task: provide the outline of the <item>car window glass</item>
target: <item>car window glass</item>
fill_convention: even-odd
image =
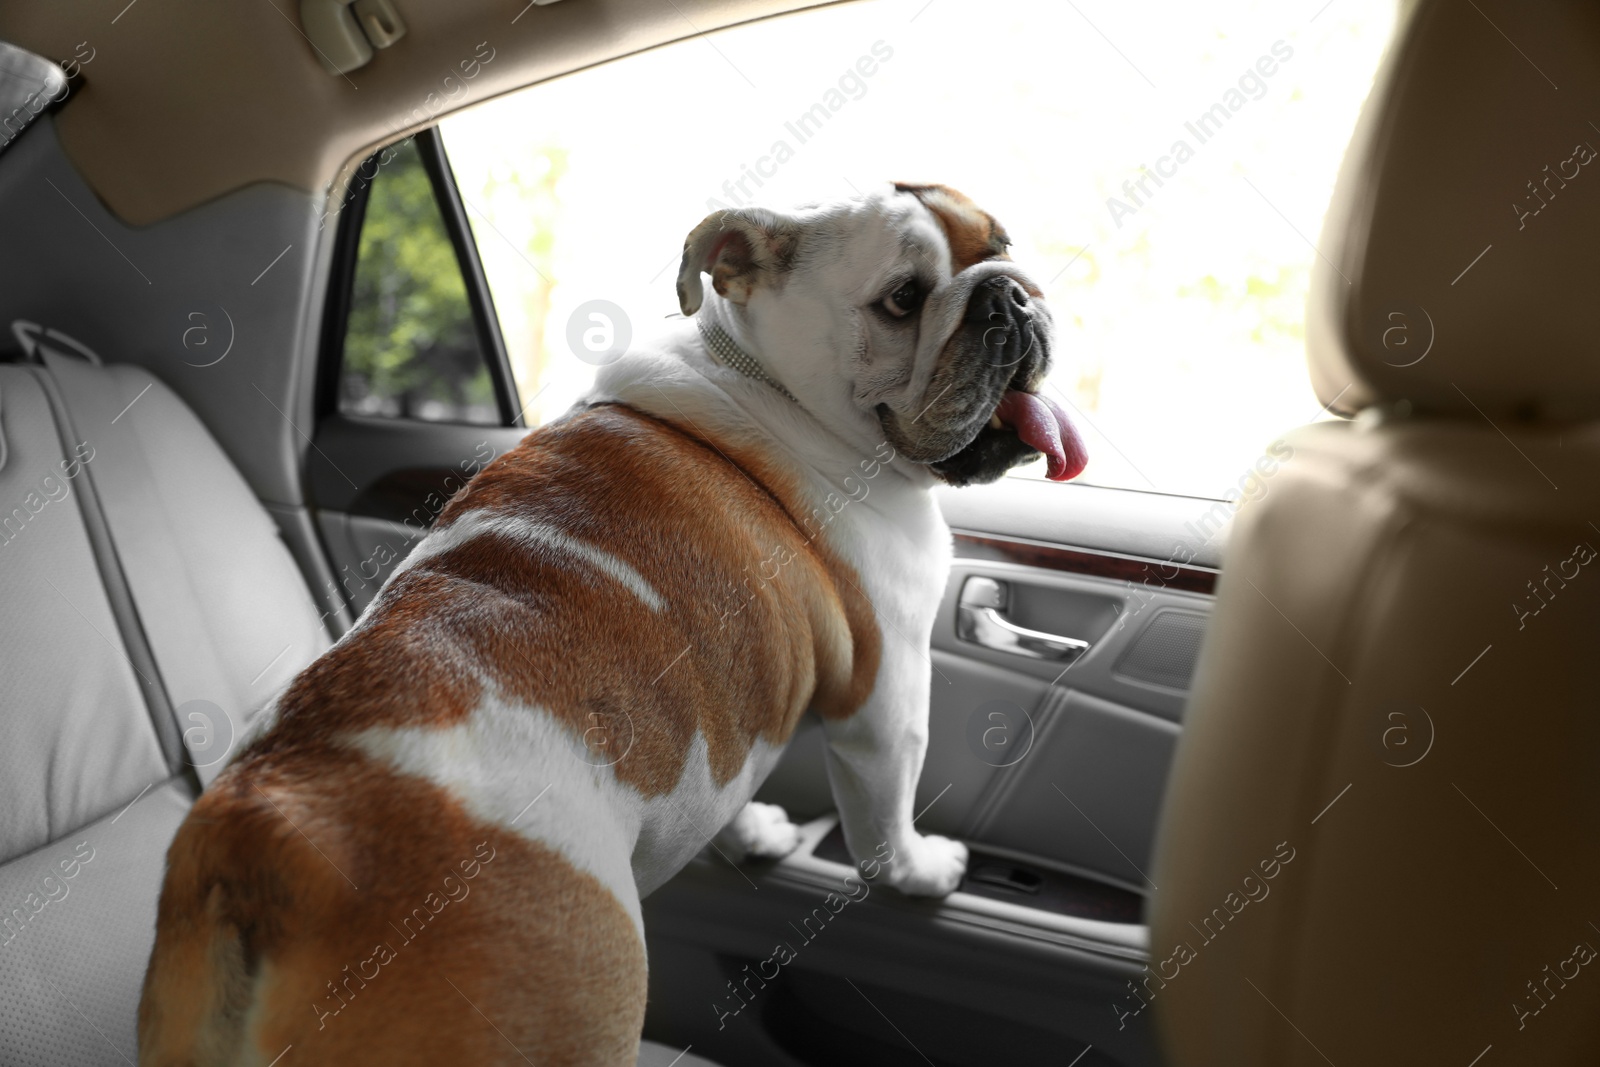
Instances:
[[[477,337],[462,272],[416,143],[410,139],[386,150],[366,166],[375,167],[361,228],[346,329],[338,398],[339,410],[343,413],[497,425],[500,421],[488,367]]]
[[[1213,498],[1255,492],[1281,433],[1323,416],[1304,362],[1305,307],[1321,224],[1339,164],[1394,22],[1394,0],[1295,5],[1258,0],[1132,6],[1104,0],[991,0],[979,6],[944,0],[868,0],[825,7],[699,36],[497,98],[447,118],[441,126],[499,311],[517,384],[531,425],[557,416],[581,395],[619,336],[641,345],[677,310],[673,284],[684,235],[711,210],[757,202],[780,206],[851,195],[884,180],[940,181],[965,192],[1002,222],[1016,243],[1009,251],[1043,286],[1059,331],[1055,368],[1044,391],[1078,420],[1092,457],[1082,482]],[[1012,473],[1042,478],[1042,461]]]

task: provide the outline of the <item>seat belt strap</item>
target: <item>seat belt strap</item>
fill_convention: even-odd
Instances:
[[[84,464],[78,497],[80,511],[107,598],[124,645],[124,653],[137,676],[165,762],[173,773],[184,776],[197,796],[201,787],[182,742],[181,729],[118,556],[90,465]],[[49,401],[64,454],[70,456],[85,439],[78,434],[57,384],[45,366],[30,365],[26,368],[37,377]]]

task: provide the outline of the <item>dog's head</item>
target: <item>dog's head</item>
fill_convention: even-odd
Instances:
[[[707,272],[767,369],[817,417],[847,439],[867,445],[886,438],[897,452],[954,486],[994,481],[1015,465],[1043,452],[1053,481],[1077,476],[1087,461],[1083,442],[1061,409],[1039,393],[1052,363],[1052,321],[1039,289],[1006,254],[1009,239],[997,221],[961,194],[944,186],[897,184],[851,200],[806,206],[784,214],[758,208],[720,210],[707,217],[687,238],[677,288],[683,314],[694,315],[704,299],[700,275]]]

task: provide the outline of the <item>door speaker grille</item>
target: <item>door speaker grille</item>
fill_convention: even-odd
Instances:
[[[1192,679],[1207,618],[1205,614],[1170,609],[1159,612],[1149,623],[1114,668],[1114,674],[1128,680],[1175,689],[1187,690]]]

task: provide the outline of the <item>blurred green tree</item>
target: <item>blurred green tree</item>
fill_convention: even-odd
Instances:
[[[416,145],[409,140],[389,150],[392,158],[374,174],[362,226],[345,340],[340,409],[351,412],[450,421],[498,423],[492,383],[478,343],[461,269]]]

